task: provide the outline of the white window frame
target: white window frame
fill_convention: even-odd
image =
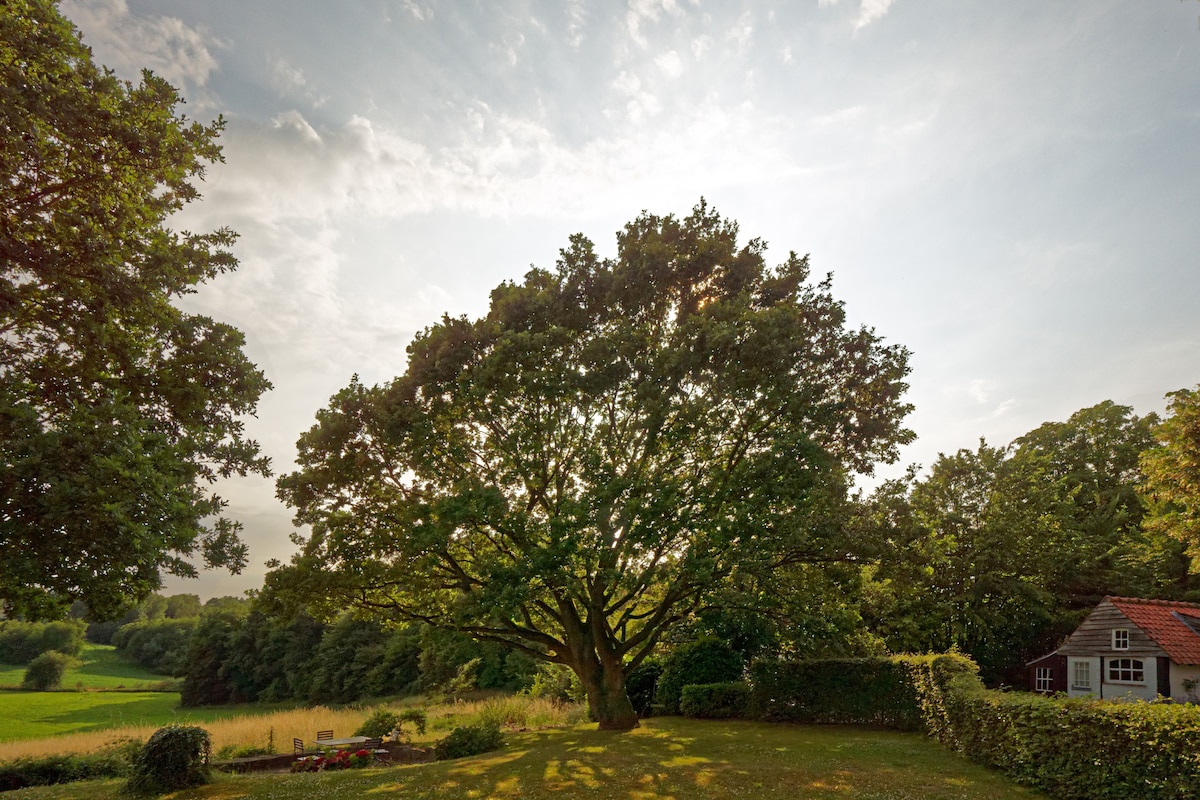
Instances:
[[[1125,651],[1129,649],[1129,633],[1128,629],[1115,629],[1111,631],[1112,641],[1112,650],[1117,651]]]
[[[1140,685],[1146,685],[1144,664],[1143,659],[1125,658],[1108,659],[1108,682],[1113,683],[1118,683]]]
[[[1035,690],[1041,692],[1053,692],[1053,668],[1037,667],[1035,670]]]
[[[1090,677],[1090,662],[1085,660],[1079,660],[1072,663],[1072,688],[1082,690],[1086,690],[1090,691],[1092,687]]]

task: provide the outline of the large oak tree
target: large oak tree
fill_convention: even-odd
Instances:
[[[843,538],[830,509],[839,509],[849,471],[869,472],[875,460],[890,460],[912,434],[901,426],[908,352],[865,329],[851,329],[827,279],[811,283],[807,259],[791,254],[778,268],[767,268],[760,239],[738,246],[736,226],[701,203],[686,219],[643,214],[619,232],[616,259],[602,259],[583,235],[572,236],[554,271],[532,269],[521,283],[504,283],[492,292],[490,312],[479,320],[447,317],[415,338],[406,373],[385,386],[366,387],[356,381],[335,397],[298,444],[300,470],[279,479],[279,493],[313,531],[292,562],[267,576],[266,597],[324,602],[326,609],[357,607],[460,630],[572,668],[586,689],[591,712],[602,728],[631,728],[638,721],[625,691],[625,676],[649,654],[666,630],[698,608],[732,573],[759,570],[839,548]]]
[[[109,615],[161,586],[161,574],[194,575],[196,559],[238,570],[247,558],[235,522],[220,516],[225,504],[211,489],[217,478],[250,472],[268,473],[268,463],[244,435],[241,416],[252,412],[269,382],[242,352],[243,334],[228,325],[180,310],[173,301],[209,279],[235,268],[228,229],[199,235],[169,229],[169,216],[199,196],[193,182],[202,177],[205,164],[219,159],[220,120],[206,127],[174,113],[180,99],[170,84],[147,72],[135,85],[96,65],[76,30],[49,0],[10,0],[0,12],[0,554],[0,602],[6,613],[33,616],[63,614],[73,599],[84,599],[95,614]]]

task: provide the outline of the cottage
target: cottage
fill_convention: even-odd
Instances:
[[[1200,701],[1200,604],[1106,596],[1055,652],[1027,665],[1030,689],[1043,692],[1062,691],[1071,696],[1093,696],[1109,699],[1152,699],[1160,695],[1183,701]]]

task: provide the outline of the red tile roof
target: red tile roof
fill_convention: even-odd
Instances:
[[[1200,665],[1200,635],[1180,618],[1185,616],[1192,625],[1200,626],[1200,604],[1182,602],[1119,597],[1107,597],[1110,602],[1135,625],[1143,631],[1167,652],[1172,661],[1179,664]]]

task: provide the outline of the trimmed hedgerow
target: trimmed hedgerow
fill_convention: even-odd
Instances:
[[[683,715],[688,717],[717,719],[740,718],[745,716],[748,708],[751,691],[750,684],[743,682],[729,682],[684,686],[681,692],[680,710]]]
[[[974,675],[975,666],[962,656],[947,655],[936,657],[909,657],[838,659],[798,662],[761,662],[753,666],[750,714],[756,718],[771,721],[873,725],[912,731],[928,729],[924,704],[934,701],[933,663],[940,661],[939,670],[947,673]]]
[[[1001,770],[1020,782],[1061,800],[1116,800],[1135,796],[1141,800],[1200,800],[1200,755],[1194,744],[1200,740],[1200,706],[1165,703],[1115,702],[984,690],[973,662],[958,654],[937,656],[901,656],[893,658],[758,664],[755,669],[750,715],[769,720],[874,724],[909,730],[921,730],[978,763]]]
[[[53,785],[76,781],[123,777],[129,773],[131,760],[140,747],[140,743],[131,739],[115,741],[95,753],[20,758],[0,764],[0,792],[35,786]]]

